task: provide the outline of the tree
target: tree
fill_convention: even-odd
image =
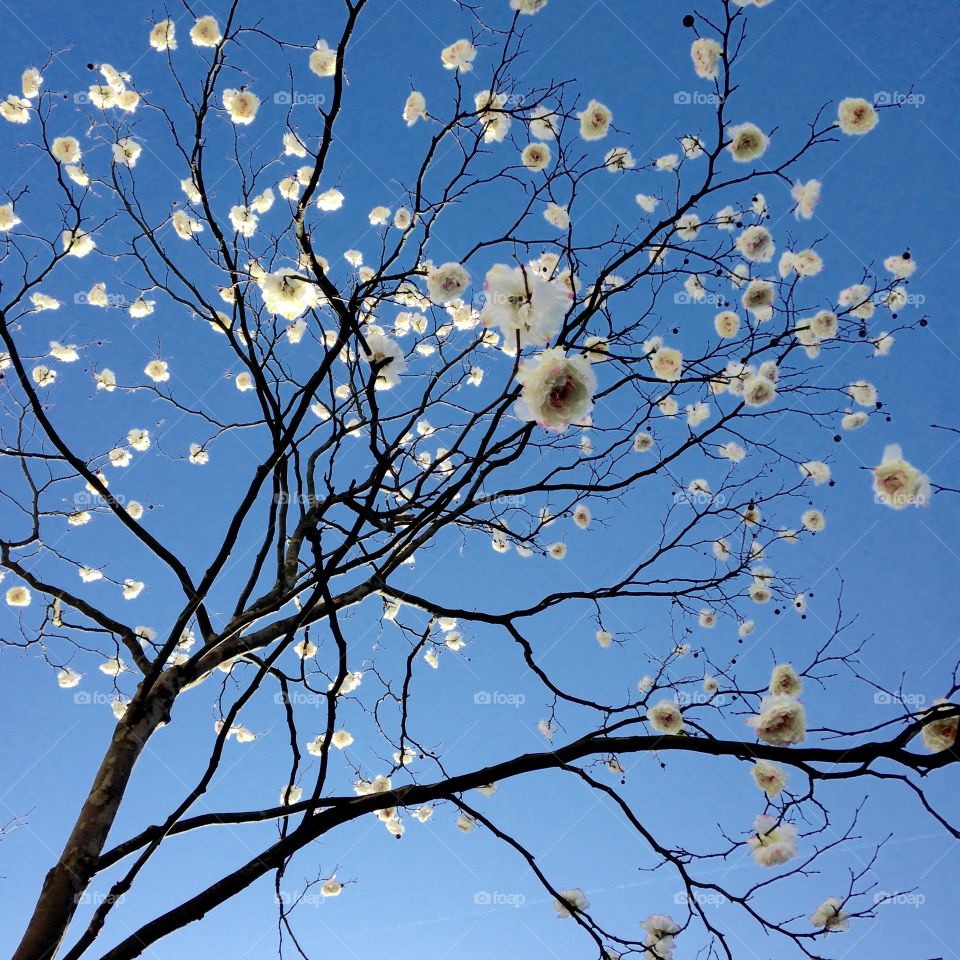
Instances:
[[[841,603],[826,635],[801,657],[712,642],[718,627],[745,640],[774,607],[806,611],[807,593],[790,573],[792,546],[819,536],[827,520],[809,500],[830,478],[828,438],[882,415],[875,386],[847,371],[920,322],[900,318],[916,263],[906,251],[824,287],[830,244],[811,233],[822,184],[804,173],[809,158],[871,133],[886,107],[852,96],[814,110],[809,124],[760,129],[735,79],[747,38],[748,6],[726,0],[690,17],[690,75],[706,118],[658,158],[635,157],[609,108],[565,78],[531,88],[524,66],[547,0],[459,5],[465,37],[442,51],[449,96],[398,95],[412,144],[383,204],[369,211],[364,248],[342,254],[334,212],[350,209],[350,170],[337,141],[359,31],[377,28],[371,0],[345,0],[314,46],[289,41],[234,0],[218,14],[158,20],[148,38],[167,75],[155,90],[105,63],[90,90],[77,94],[57,57],[25,74],[0,111],[37,169],[1,209],[4,529],[1,545],[8,610],[20,619],[4,643],[47,660],[61,687],[82,693],[98,672],[112,679],[115,728],[59,858],[47,874],[15,958],[134,958],[270,875],[277,891],[280,935],[302,952],[282,878],[341,827],[375,815],[397,839],[440,810],[465,831],[486,830],[517,854],[598,956],[672,957],[675,944],[733,957],[725,921],[703,907],[715,895],[799,955],[820,956],[824,937],[875,914],[868,868],[852,868],[844,889],[820,890],[812,872],[856,835],[858,814],[834,827],[829,796],[837,780],[909,796],[947,837],[960,832],[926,792],[956,761],[958,671],[941,679],[943,704],[916,704],[893,679],[867,676]],[[582,892],[543,871],[533,850],[474,795],[548,770],[613,806],[684,895],[681,908],[650,915],[639,932],[609,929]],[[544,703],[540,745],[499,743],[500,761],[451,770],[414,694],[454,659],[470,657],[479,630],[534,676]],[[758,809],[719,829],[708,852],[655,833],[620,778],[634,756],[724,765],[725,776],[755,779]],[[179,835],[268,822],[277,836],[131,931],[112,927],[164,845]],[[182,759],[185,788],[161,819],[116,837],[139,758],[187,712],[197,755]],[[276,803],[236,795],[227,809],[194,811],[222,774],[224,758],[259,736],[248,716],[260,705],[279,714],[288,733],[268,738],[289,772]],[[646,674],[626,690],[558,668],[548,649],[559,623],[593,621],[600,647],[636,646],[625,621],[651,626]],[[803,688],[827,689],[843,675],[902,705],[898,716],[807,728]],[[936,487],[891,444],[871,472],[877,511],[926,506]],[[566,552],[579,527],[622,549],[626,524],[636,547],[613,577]],[[48,312],[62,307],[50,291],[80,284],[78,343],[50,342]],[[610,222],[583,199],[616,177],[648,190]],[[287,66],[287,88],[268,102],[258,95],[260,65],[279,56]],[[801,878],[812,902],[800,918],[764,894]],[[756,865],[746,884],[717,882],[708,868],[749,853]],[[164,597],[163,621],[142,627],[133,613],[144,589]],[[478,704],[496,697],[496,660],[477,656]],[[469,602],[448,568],[456,554],[484,588]],[[344,885],[324,871],[305,889],[336,897]],[[91,884],[108,875],[110,891],[79,917]],[[383,629],[375,654],[366,656],[360,623]],[[795,211],[797,238],[770,218]],[[521,562],[551,571],[524,578]]]

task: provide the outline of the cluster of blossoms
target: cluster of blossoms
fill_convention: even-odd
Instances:
[[[773,672],[769,689],[769,695],[763,698],[758,716],[747,718],[747,724],[755,728],[758,739],[771,745],[786,746],[803,742],[806,736],[806,719],[804,706],[797,698],[802,690],[802,681],[790,665],[778,665]]]
[[[756,863],[764,867],[779,866],[793,859],[797,854],[797,829],[791,824],[778,823],[775,817],[766,814],[756,816],[754,823],[755,835],[749,838],[748,843]]]

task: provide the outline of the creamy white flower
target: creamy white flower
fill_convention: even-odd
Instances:
[[[785,772],[779,765],[759,759],[753,766],[751,772],[756,785],[765,792],[768,797],[773,798],[779,795],[785,787],[787,780],[787,776]]]
[[[64,251],[69,255],[81,258],[89,254],[96,246],[93,238],[83,231],[79,231],[65,230],[62,235],[62,240]]]
[[[795,698],[799,696],[802,690],[802,680],[790,664],[778,664],[772,672],[769,689],[771,696],[784,695]]]
[[[565,230],[570,226],[570,217],[567,207],[551,202],[549,202],[544,212],[544,217],[550,224],[558,229]]]
[[[582,912],[589,909],[590,903],[580,888],[559,890],[560,898],[554,900],[554,908],[559,918],[569,918],[576,912]]]
[[[769,281],[761,279],[750,280],[741,299],[743,306],[760,322],[764,322],[772,318],[775,292],[773,284]]]
[[[430,299],[437,304],[445,304],[459,298],[469,286],[471,281],[470,275],[459,263],[449,262],[428,271],[427,276],[427,286]]]
[[[540,105],[532,110],[530,117],[530,132],[533,137],[540,140],[555,140],[559,132],[559,116],[544,105]]]
[[[122,586],[122,593],[125,600],[132,600],[139,596],[145,586],[145,583],[128,578],[123,581]]]
[[[885,447],[881,464],[873,469],[875,495],[879,502],[893,509],[902,509],[908,506],[928,506],[931,496],[930,479],[905,460],[899,445],[892,444]]]
[[[603,104],[596,100],[590,100],[585,110],[578,114],[580,121],[580,135],[583,140],[592,141],[603,139],[608,133],[613,117],[612,112]]]
[[[378,366],[374,385],[376,390],[387,390],[399,384],[401,374],[407,369],[407,365],[402,347],[383,333],[371,332],[366,335],[366,348],[361,350],[361,358],[372,366]]]
[[[776,388],[774,383],[765,376],[750,376],[743,384],[743,400],[747,406],[758,407],[769,405],[776,397]]]
[[[799,181],[792,186],[791,195],[796,205],[795,210],[795,219],[812,219],[816,207],[820,200],[822,184],[819,180],[812,179],[804,183]]]
[[[406,99],[404,106],[402,116],[408,127],[413,126],[418,120],[427,118],[426,103],[423,94],[417,91],[412,91]]]
[[[718,76],[720,57],[722,49],[718,42],[709,38],[699,38],[692,43],[690,52],[696,74],[703,79],[714,80]]]
[[[169,19],[165,19],[156,23],[151,30],[149,37],[149,41],[152,48],[159,52],[177,49],[177,42],[175,36],[175,25],[173,21]]]
[[[521,161],[526,168],[534,172],[538,172],[543,170],[549,165],[551,158],[551,153],[549,147],[543,143],[530,143],[522,152],[521,157]]]
[[[744,230],[737,239],[736,246],[747,260],[761,263],[770,262],[774,255],[776,247],[771,235],[765,227],[755,225]]]
[[[445,69],[463,72],[470,72],[473,68],[472,64],[476,56],[476,49],[468,39],[460,39],[442,50],[441,57]]]
[[[822,531],[825,527],[825,517],[821,511],[815,509],[811,509],[804,512],[801,517],[802,524],[808,530],[815,533]]]
[[[260,105],[260,99],[251,91],[245,90],[225,89],[222,96],[223,104],[234,124],[245,125],[251,124],[255,118]]]
[[[736,336],[740,326],[740,320],[736,313],[732,311],[726,310],[717,314],[714,319],[714,325],[718,335],[724,338],[732,338]]]
[[[480,318],[485,327],[497,327],[504,334],[504,349],[514,350],[519,339],[520,348],[548,343],[560,329],[571,297],[558,282],[544,280],[537,274],[520,266],[514,268],[498,263],[487,273],[484,284],[485,304]]]
[[[320,302],[319,292],[314,284],[306,277],[292,270],[281,270],[274,273],[265,274],[261,279],[259,284],[266,308],[271,312],[291,321],[298,319],[304,312],[317,306]]]
[[[938,698],[930,709],[926,711],[923,718],[924,724],[921,732],[924,745],[932,752],[939,752],[953,748],[957,741],[958,727],[960,723],[960,716],[944,717],[940,715],[951,709],[956,709],[956,705],[943,698]]]
[[[596,389],[596,378],[589,361],[580,355],[567,357],[562,347],[545,350],[535,359],[521,361],[516,377],[523,387],[522,396],[515,406],[515,412],[520,419],[535,422],[548,431],[562,433],[572,424],[585,424],[593,406],[593,395]]]
[[[16,586],[8,589],[5,596],[6,602],[9,606],[18,607],[27,607],[31,602],[31,594],[28,588],[24,586]]]
[[[309,58],[309,66],[312,72],[321,77],[333,77],[336,71],[336,50],[332,49],[325,40],[319,38]]]
[[[221,42],[222,36],[218,22],[213,16],[207,15],[197,19],[190,31],[190,37],[193,44],[202,47],[215,47]]]
[[[729,151],[736,162],[749,162],[762,156],[766,151],[768,144],[768,138],[757,126],[751,123],[745,123],[732,127],[729,131],[730,141],[728,145]]]
[[[806,720],[804,708],[800,702],[791,697],[783,695],[763,697],[759,715],[747,719],[748,724],[756,729],[757,738],[772,745],[788,745],[802,742],[806,735]]]
[[[849,931],[849,915],[842,910],[843,901],[835,897],[830,897],[817,908],[811,917],[812,925],[825,931]]]
[[[877,125],[879,118],[877,112],[871,103],[862,98],[845,98],[838,104],[838,125],[843,133],[850,135],[863,135],[869,132]]]
[[[57,675],[58,685],[62,688],[68,689],[76,687],[82,678],[82,674],[79,673],[70,668],[63,668],[58,671]]]
[[[757,816],[754,823],[756,834],[748,840],[756,863],[764,867],[771,867],[781,865],[794,858],[797,854],[796,840],[797,836],[796,828],[790,824],[782,824],[778,826],[775,818],[769,815],[763,814]]]
[[[653,729],[659,733],[674,735],[678,734],[683,730],[684,726],[682,714],[677,703],[671,700],[663,700],[648,709],[646,715]]]
[[[14,212],[13,203],[0,205],[0,232],[7,232],[22,222],[18,216]]]

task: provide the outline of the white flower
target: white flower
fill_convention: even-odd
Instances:
[[[123,596],[125,600],[132,600],[139,596],[146,585],[142,582],[127,578],[123,581],[122,588]]]
[[[424,95],[416,90],[410,93],[405,102],[402,116],[408,127],[413,126],[418,120],[427,118],[426,105]]]
[[[31,602],[31,595],[29,589],[24,586],[17,586],[9,588],[6,592],[6,602],[9,606],[18,607],[27,607]]]
[[[534,172],[538,172],[543,170],[549,165],[551,158],[551,153],[549,147],[543,143],[532,143],[523,149],[521,156],[521,161],[526,168]]]
[[[775,292],[773,284],[769,281],[760,279],[750,280],[741,299],[743,306],[754,315],[759,322],[764,322],[770,319],[774,313],[772,307],[774,300]]]
[[[925,746],[932,752],[939,752],[953,748],[956,742],[960,717],[956,716],[938,719],[938,714],[944,712],[948,709],[955,709],[956,705],[942,698],[938,698],[931,709],[925,712],[923,719],[922,738]]]
[[[805,183],[798,181],[792,186],[791,195],[796,204],[795,213],[795,219],[811,219],[815,209],[820,200],[822,184],[819,180],[811,179]]]
[[[165,382],[170,379],[168,364],[164,361],[157,359],[152,361],[145,367],[144,371],[149,378],[157,383]]]
[[[593,395],[596,389],[596,378],[589,361],[581,356],[567,357],[562,348],[552,348],[544,351],[535,359],[521,361],[516,378],[523,386],[522,396],[515,406],[516,415],[523,420],[534,421],[548,431],[562,433],[572,424],[583,424],[593,408]]]
[[[209,453],[199,444],[194,442],[190,444],[188,456],[189,463],[197,465],[206,465],[209,461]]]
[[[330,48],[325,40],[319,38],[309,58],[309,66],[312,72],[321,77],[333,77],[336,71],[336,50]]]
[[[612,112],[603,104],[596,100],[591,100],[584,111],[578,114],[580,121],[580,135],[584,140],[591,141],[603,139],[607,134],[613,118]]]
[[[222,96],[224,107],[228,111],[231,121],[235,124],[246,125],[252,123],[255,118],[260,105],[260,99],[253,92],[245,90],[225,89]]]
[[[811,917],[811,922],[815,927],[822,928],[826,931],[849,931],[849,915],[842,911],[843,901],[835,897],[830,897],[819,906]]]
[[[757,786],[771,798],[778,796],[786,784],[787,776],[780,766],[760,759],[752,766],[752,776]]]
[[[533,137],[540,140],[555,140],[559,132],[558,115],[545,106],[539,104],[530,114],[530,132]]]
[[[435,304],[445,304],[461,297],[469,286],[471,281],[470,275],[459,263],[449,262],[430,270],[427,275],[427,284],[429,297]]]
[[[884,261],[884,268],[890,272],[896,279],[905,279],[910,277],[917,270],[917,263],[907,254],[887,257]]]
[[[113,159],[114,163],[126,166],[131,168],[135,166],[138,159],[142,151],[141,145],[130,138],[122,138],[115,143],[112,148]]]
[[[590,903],[581,889],[574,888],[559,891],[560,898],[554,900],[554,908],[559,918],[569,918],[577,911],[582,912],[589,909]]]
[[[929,478],[903,459],[902,451],[899,445],[892,444],[885,447],[882,463],[873,469],[875,496],[880,503],[893,509],[902,509],[907,506],[925,506],[929,504],[931,493]]]
[[[807,461],[799,465],[799,469],[804,478],[810,478],[818,486],[830,480],[831,472],[829,465],[821,461]]]
[[[498,327],[504,335],[504,349],[514,350],[519,339],[520,348],[533,345],[546,345],[560,329],[571,298],[567,291],[558,282],[545,280],[535,273],[520,266],[512,268],[498,263],[487,273],[484,284],[485,302],[481,317],[484,327]]]
[[[74,136],[56,137],[51,146],[51,154],[58,162],[68,164],[77,163],[81,157],[81,151],[79,141]]]
[[[751,123],[746,123],[730,128],[729,133],[731,139],[728,148],[735,162],[749,162],[762,156],[767,149],[768,139],[764,133],[755,125]]]
[[[772,696],[783,695],[795,698],[802,692],[802,680],[790,664],[780,664],[775,667],[772,673],[769,689]]]
[[[260,279],[259,284],[266,308],[272,313],[277,314],[292,322],[308,310],[317,306],[320,301],[319,293],[315,285],[306,277],[291,270],[281,270],[274,273],[266,274]]]
[[[736,245],[744,257],[751,262],[770,262],[775,252],[775,245],[772,237],[765,227],[755,225],[747,228],[737,239]]]
[[[797,833],[796,828],[790,824],[782,824],[777,826],[775,818],[769,815],[761,814],[755,818],[756,835],[748,839],[756,864],[765,867],[772,867],[786,863],[797,855],[796,839]]]
[[[76,687],[82,678],[82,674],[75,671],[70,668],[64,668],[58,671],[57,676],[58,685],[62,688],[68,689]]]
[[[9,122],[19,124],[26,124],[29,120],[29,116],[30,100],[11,94],[6,97],[0,104],[0,116]]]
[[[647,949],[644,953],[645,960],[672,960],[672,956],[675,945],[674,940],[675,936],[680,933],[681,928],[673,919],[665,915],[652,915],[640,923],[646,933],[645,944]]]
[[[544,212],[544,217],[547,222],[558,229],[564,230],[568,228],[570,223],[570,217],[567,207],[550,202]]]
[[[719,64],[722,48],[718,42],[709,38],[699,38],[692,43],[690,52],[696,74],[703,79],[712,80],[716,79],[718,75]]]
[[[320,889],[321,895],[325,897],[334,897],[340,895],[343,888],[334,875],[324,881]]]
[[[636,164],[635,159],[627,147],[615,147],[606,153],[604,159],[604,164],[608,171],[612,173],[622,172],[622,171],[635,168]]]
[[[472,64],[476,56],[476,50],[471,42],[466,39],[460,39],[442,50],[441,57],[445,69],[463,72],[470,72],[473,68]]]
[[[193,44],[197,46],[215,47],[221,42],[222,36],[217,20],[212,16],[207,15],[197,19],[190,32],[190,37]]]
[[[636,195],[635,200],[640,207],[647,213],[652,213],[660,201],[655,197],[641,193]]]
[[[484,142],[488,143],[504,141],[512,123],[512,117],[503,110],[508,100],[507,95],[496,93],[492,91],[483,91],[475,95],[474,102],[484,134]]]
[[[845,98],[838,104],[838,124],[842,132],[848,135],[863,135],[869,132],[877,125],[879,118],[877,112],[871,103],[861,98]]]
[[[18,216],[14,212],[12,203],[0,205],[0,233],[7,232],[22,222]]]
[[[654,351],[649,361],[654,374],[662,380],[674,382],[679,380],[682,374],[682,366],[683,360],[681,352],[674,348],[666,347],[657,343],[653,345]]]
[[[801,517],[801,521],[804,527],[811,532],[816,533],[822,531],[825,527],[825,517],[821,511],[815,509],[811,509],[804,512]]]
[[[383,333],[371,332],[366,335],[366,348],[360,352],[362,357],[368,364],[378,366],[374,387],[378,390],[384,390],[389,389],[399,384],[401,374],[406,370],[407,366],[402,347]]]
[[[654,730],[660,733],[671,735],[675,735],[681,732],[684,726],[682,714],[677,703],[670,700],[664,700],[648,709],[646,716]]]
[[[96,244],[90,236],[82,231],[65,230],[62,235],[62,241],[65,252],[69,255],[81,258],[87,255],[95,248]]]
[[[169,19],[165,19],[156,23],[152,29],[149,36],[149,40],[151,47],[159,52],[177,49],[177,43],[175,37],[175,25],[173,21]]]
[[[743,383],[743,399],[747,406],[756,407],[764,406],[772,402],[776,397],[776,386],[765,376],[752,376]]]
[[[785,695],[778,695],[763,698],[759,716],[747,718],[747,724],[756,729],[757,737],[768,744],[777,745],[788,745],[802,742],[806,735],[806,721],[804,708],[800,702],[793,698]]]

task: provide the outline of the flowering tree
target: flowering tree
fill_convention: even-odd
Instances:
[[[897,679],[866,676],[839,604],[831,627],[808,651],[771,657],[748,638],[776,609],[807,610],[808,590],[791,574],[792,552],[828,526],[815,497],[832,479],[828,443],[884,414],[874,385],[848,372],[892,351],[915,264],[909,252],[877,251],[883,266],[823,283],[831,257],[808,223],[828,186],[809,176],[808,158],[870,133],[880,120],[875,105],[854,95],[812,111],[808,125],[761,130],[735,77],[754,0],[722,0],[688,19],[690,83],[699,83],[709,107],[665,156],[637,157],[608,106],[564,79],[531,89],[523,66],[548,0],[459,4],[465,37],[436,52],[450,87],[442,103],[405,90],[389,114],[416,161],[398,169],[381,205],[351,213],[351,167],[338,152],[338,122],[351,97],[352,43],[375,3],[345,0],[314,46],[285,40],[233,3],[214,14],[157,20],[143,40],[166,66],[164,83],[146,91],[131,74],[101,63],[89,91],[76,90],[59,57],[23,72],[22,91],[3,100],[4,150],[30,151],[29,185],[0,204],[2,243],[3,492],[4,644],[45,660],[60,687],[87,695],[107,681],[116,725],[60,855],[47,874],[15,958],[134,958],[268,876],[279,886],[294,858],[317,859],[347,823],[376,816],[394,838],[447,816],[464,832],[488,831],[523,861],[596,956],[733,956],[724,916],[737,912],[796,955],[820,956],[825,941],[874,915],[867,867],[851,868],[847,884],[823,890],[813,865],[843,860],[858,819],[831,824],[834,782],[855,779],[915,803],[944,833],[960,839],[960,825],[929,799],[924,785],[951,775],[958,723],[957,673],[941,678],[943,702],[921,710],[905,702],[894,720],[859,715],[841,730],[806,714],[804,689],[827,689],[842,674],[897,701]],[[566,879],[548,875],[523,837],[500,824],[495,785],[547,771],[610,804],[684,896],[628,930],[614,929]],[[500,742],[498,762],[450,770],[420,702],[430,678],[468,656],[483,686],[493,686],[506,658],[534,677],[543,701],[539,749]],[[641,757],[702,763],[755,783],[755,806],[718,830],[709,850],[654,832],[627,786],[627,770]],[[137,896],[138,882],[173,837],[274,823],[277,835],[200,887],[177,886],[177,902],[134,928],[110,926]],[[181,724],[189,725],[194,750],[164,817],[116,835],[138,758]],[[289,771],[275,801],[236,795],[228,808],[196,812],[230,756],[259,738]],[[636,651],[629,690],[559,667],[549,653],[559,623],[589,624],[600,647]],[[891,444],[859,491],[882,511],[928,506],[931,482]],[[578,561],[578,538],[617,539],[622,523],[638,531],[614,578]],[[582,198],[615,178],[637,184],[611,226]],[[289,65],[287,91],[261,100],[257,64],[280,55]],[[747,880],[720,884],[708,868],[749,855]],[[766,893],[792,883],[809,901],[801,916]],[[299,949],[293,903],[278,897],[280,934]],[[152,592],[163,596],[162,621],[143,627],[136,609]],[[323,853],[316,884],[325,898],[344,891]],[[460,562],[488,588],[466,594],[448,566]],[[260,704],[282,722],[267,738],[249,718]],[[371,653],[357,640],[361,621],[383,634]],[[105,877],[110,892],[87,910],[83,894]],[[64,314],[77,318],[68,342],[50,339]],[[364,248],[342,250],[338,229],[352,229]],[[718,915],[703,909],[706,893],[729,901]],[[617,624],[651,624],[643,643]],[[774,228],[771,217],[794,212],[797,226]],[[54,294],[79,288],[72,305]]]

